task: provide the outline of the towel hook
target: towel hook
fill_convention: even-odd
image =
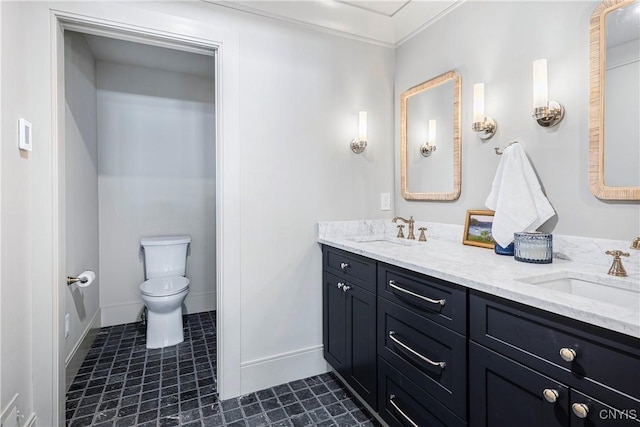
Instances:
[[[499,147],[494,147],[495,153],[498,155],[502,155],[504,151],[505,150],[500,151]],[[505,148],[505,149],[510,146],[514,144],[518,143],[518,141],[511,141]]]

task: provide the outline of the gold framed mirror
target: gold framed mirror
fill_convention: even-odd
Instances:
[[[640,117],[640,60],[640,2],[636,0],[604,0],[592,13],[590,25],[590,88],[589,121],[589,182],[592,193],[600,199],[611,200],[640,200],[640,130],[638,126],[638,117]]]
[[[450,71],[402,92],[400,103],[401,159],[401,195],[407,200],[424,200],[447,201],[459,199],[461,189],[461,127],[460,123],[461,105],[461,75],[455,71]]]

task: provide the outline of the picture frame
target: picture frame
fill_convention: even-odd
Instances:
[[[492,222],[493,224],[494,211],[490,210],[467,210],[462,244],[494,249],[495,242],[491,234]]]

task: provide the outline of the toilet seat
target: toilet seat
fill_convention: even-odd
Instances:
[[[156,278],[147,280],[140,285],[141,293],[148,296],[155,296],[160,297],[178,294],[188,288],[190,281],[186,277],[178,276],[172,277]]]

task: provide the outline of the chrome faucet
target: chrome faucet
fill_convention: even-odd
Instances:
[[[393,224],[394,223],[395,223],[399,220],[403,221],[403,222],[408,224],[408,232],[407,239],[414,240],[415,240],[414,229],[414,225],[415,221],[411,215],[408,221],[407,219],[397,216],[392,219]]]

